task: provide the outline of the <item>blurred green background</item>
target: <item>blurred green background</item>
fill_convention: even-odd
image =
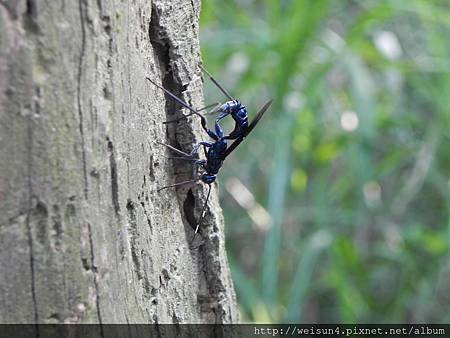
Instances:
[[[450,139],[450,1],[412,0],[352,1],[309,0],[203,0],[201,19],[201,44],[204,64],[229,91],[248,106],[251,117],[267,99],[273,98],[275,102],[253,132],[225,164],[220,176],[221,203],[225,211],[228,253],[243,320],[248,322],[367,323],[422,322],[450,323]],[[206,81],[205,102],[224,100],[217,89]]]

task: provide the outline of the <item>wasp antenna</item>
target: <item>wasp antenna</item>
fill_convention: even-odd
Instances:
[[[222,87],[208,71],[201,65],[200,66],[201,70],[206,73],[206,74],[213,83],[221,90],[223,94],[229,98],[230,100],[234,101],[235,99]]]
[[[152,80],[150,78],[146,77],[146,79],[157,87],[162,90],[175,101],[184,107],[191,111],[195,114],[200,115],[198,116],[202,117],[201,114],[199,114],[197,110],[196,110],[181,99],[174,94],[169,91]]]
[[[185,157],[191,157],[191,155],[176,148],[168,144],[158,141],[155,142],[162,145],[163,145],[177,153],[184,156]]]
[[[175,187],[188,184],[193,183],[198,181],[198,179],[194,179],[196,180],[192,180],[181,182],[180,182],[170,185],[165,186],[161,188],[157,189],[157,192],[161,192],[160,191],[168,188]]]
[[[220,102],[216,102],[208,105],[202,108],[196,110],[198,112],[209,109],[209,108],[213,107],[214,108],[210,111],[204,114],[204,115],[211,114],[217,111],[218,107],[220,107],[221,103]],[[195,114],[194,113],[191,113],[184,115],[176,119],[165,121],[164,120],[163,124],[175,123],[180,121],[183,119],[191,116]]]
[[[212,107],[214,107],[214,109],[213,110],[220,106],[222,104],[219,102],[215,102],[210,104],[206,106],[204,106],[204,107],[197,110],[198,112],[204,110],[206,110]]]

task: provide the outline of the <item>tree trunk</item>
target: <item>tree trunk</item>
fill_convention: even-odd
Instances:
[[[201,184],[156,192],[159,187],[189,178],[192,172],[191,165],[167,159],[170,154],[158,140],[190,152],[194,143],[206,138],[196,117],[166,126],[162,122],[180,115],[180,108],[144,78],[150,77],[197,107],[202,105],[202,80],[198,65],[200,60],[198,37],[199,0],[87,1],[0,0],[0,323],[229,323],[238,321],[237,307],[224,248],[223,219],[214,185],[204,220],[196,240],[198,248],[189,247],[206,195],[207,187]]]

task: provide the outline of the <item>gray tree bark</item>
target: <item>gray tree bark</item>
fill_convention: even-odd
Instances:
[[[157,192],[158,187],[190,178],[192,167],[164,158],[170,153],[156,141],[169,143],[188,152],[203,137],[197,118],[166,126],[161,122],[180,115],[179,108],[144,78],[149,76],[197,107],[202,106],[202,80],[198,65],[200,58],[198,35],[200,0],[90,1],[0,0],[0,323],[229,323],[239,321],[233,286],[224,249],[223,220],[214,186],[199,237],[203,244],[195,250],[188,247],[208,189],[201,184]]]

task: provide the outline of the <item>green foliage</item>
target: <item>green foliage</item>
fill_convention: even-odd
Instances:
[[[302,0],[203,0],[201,37],[204,64],[237,97],[246,104],[251,115],[270,97],[275,103],[251,135],[227,161],[221,175],[221,191],[227,227],[227,243],[233,275],[244,319],[253,322],[338,322],[354,323],[431,322],[450,322],[450,255],[450,139],[450,6],[447,1],[403,0],[358,1]],[[267,210],[271,217],[269,230],[258,219],[262,211],[249,205],[246,210],[237,205],[224,187],[230,178],[238,178],[254,195],[255,200]],[[211,85],[204,96],[212,103],[221,96]]]

